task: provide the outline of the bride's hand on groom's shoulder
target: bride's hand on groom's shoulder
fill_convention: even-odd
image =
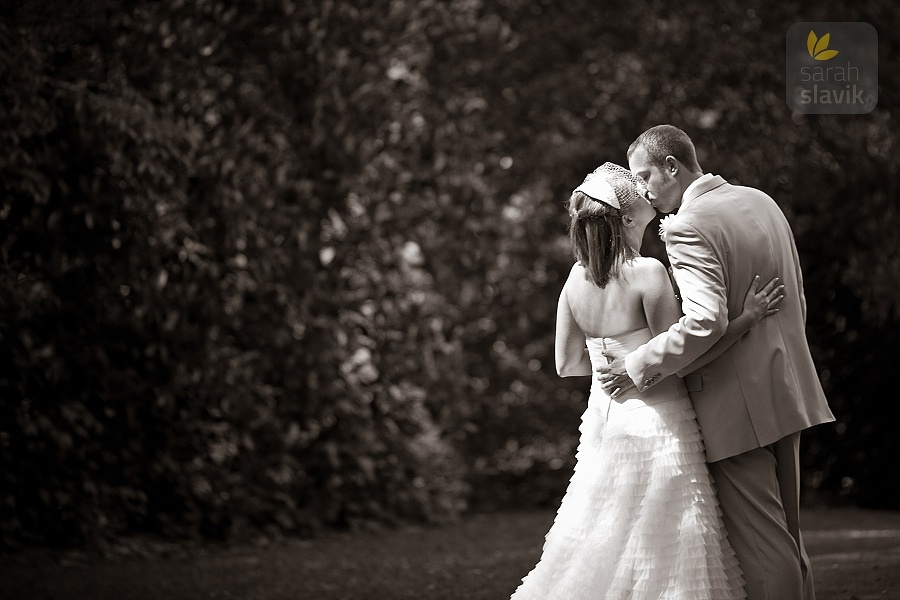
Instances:
[[[752,319],[754,323],[778,312],[778,307],[784,297],[784,285],[780,283],[780,279],[776,277],[772,279],[764,286],[760,290],[760,276],[756,275],[745,297],[743,308],[743,313]]]

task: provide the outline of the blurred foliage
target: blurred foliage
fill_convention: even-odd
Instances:
[[[289,533],[403,520],[442,521],[473,509],[554,505],[570,476],[587,381],[559,380],[553,368],[554,305],[572,260],[564,234],[567,191],[601,161],[624,162],[624,150],[640,130],[662,121],[678,124],[694,136],[704,169],[770,192],[793,223],[805,270],[810,342],[839,424],[815,429],[804,438],[807,497],[896,508],[898,438],[888,429],[900,416],[890,394],[891,360],[900,350],[896,281],[900,275],[896,106],[898,76],[882,68],[879,107],[869,115],[791,115],[783,97],[783,34],[797,20],[863,20],[879,28],[881,65],[897,62],[899,29],[889,1],[856,3],[826,14],[790,2],[749,9],[736,3],[686,3],[673,12],[660,2],[422,0],[197,2],[18,0],[0,12],[0,229],[0,386],[0,543],[92,544],[133,532],[212,538]],[[651,224],[644,251],[665,260]]]

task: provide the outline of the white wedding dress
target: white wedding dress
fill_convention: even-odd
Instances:
[[[642,393],[633,390],[625,399],[610,400],[593,377],[588,406],[582,417],[576,467],[551,529],[547,533],[540,561],[522,581],[511,600],[727,600],[744,598],[742,573],[726,536],[707,465],[702,439],[687,391],[680,378],[671,376]],[[587,341],[593,367],[607,362],[601,353],[605,349],[619,358],[652,338],[646,327],[614,338],[592,338]]]

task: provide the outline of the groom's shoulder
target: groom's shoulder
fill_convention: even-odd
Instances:
[[[721,204],[724,208],[730,203],[745,203],[762,210],[764,205],[768,208],[777,208],[778,206],[774,199],[768,194],[762,190],[754,187],[726,182],[704,195],[707,203],[707,210],[713,205]],[[732,211],[724,211],[721,215],[727,215]]]
[[[740,193],[749,195],[754,196],[764,196],[770,198],[769,194],[762,190],[758,188],[746,185],[730,184],[726,184],[732,187]]]
[[[725,182],[723,185],[716,188],[715,192],[718,192],[717,196],[721,197],[732,196],[737,196],[750,199],[767,199],[774,202],[771,196],[761,189],[747,185],[735,184]]]
[[[707,211],[712,217],[711,222],[720,224],[725,227],[731,227],[738,226],[745,230],[748,224],[747,216],[752,214],[761,219],[760,223],[766,223],[773,227],[779,224],[786,223],[786,217],[780,205],[768,194],[762,190],[754,187],[742,185],[726,184],[716,199],[710,199],[716,204],[705,207]]]

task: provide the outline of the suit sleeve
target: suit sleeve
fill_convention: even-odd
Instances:
[[[662,379],[682,370],[707,351],[726,331],[728,324],[727,293],[723,267],[716,253],[706,237],[690,224],[676,222],[669,227],[666,237],[666,246],[674,276],[681,293],[683,316],[669,328],[626,356],[625,367],[638,390],[642,391]]]

